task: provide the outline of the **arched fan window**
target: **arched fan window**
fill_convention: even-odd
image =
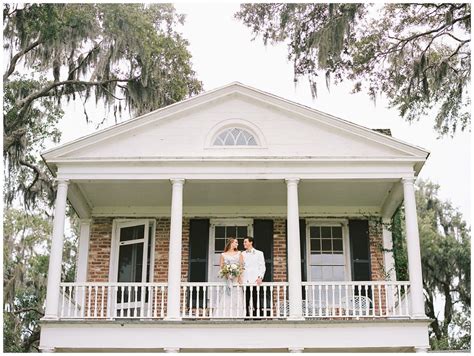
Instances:
[[[247,131],[243,129],[233,127],[235,128],[230,128],[226,129],[219,133],[213,143],[214,146],[256,146],[257,142],[255,138],[252,134]]]

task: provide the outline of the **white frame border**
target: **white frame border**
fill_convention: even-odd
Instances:
[[[211,281],[211,276],[213,264],[213,258],[215,253],[214,249],[215,237],[215,226],[247,226],[248,230],[247,231],[248,235],[253,237],[253,227],[254,219],[250,218],[219,218],[217,219],[210,219],[209,224],[209,237],[208,260],[208,278],[208,282]]]
[[[263,134],[259,127],[253,123],[249,121],[237,118],[233,118],[224,120],[216,124],[209,132],[206,137],[205,142],[204,149],[257,149],[268,148]],[[225,146],[214,146],[213,143],[217,136],[222,131],[229,128],[233,128],[233,127],[245,130],[253,135],[258,145],[252,146],[243,145]]]
[[[311,282],[311,265],[310,260],[311,256],[309,228],[312,226],[340,226],[342,229],[343,244],[344,266],[344,281],[352,281],[352,272],[350,258],[350,239],[348,226],[349,220],[347,219],[339,219],[335,218],[327,219],[323,218],[321,219],[306,219],[306,234],[305,238],[306,244],[306,254],[307,262],[306,266],[307,272],[307,280]]]

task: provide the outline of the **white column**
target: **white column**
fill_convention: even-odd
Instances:
[[[391,219],[383,218],[382,221],[383,231],[382,233],[383,237],[384,259],[384,265],[385,271],[388,276],[390,281],[396,281],[396,275],[394,258],[393,251],[393,247],[392,232],[390,229],[391,223]]]
[[[424,307],[424,300],[423,291],[420,246],[419,232],[418,228],[416,207],[414,185],[414,178],[404,178],[403,180],[406,233],[408,258],[408,264],[410,284],[410,289],[412,316],[414,318],[426,318]]]
[[[298,203],[298,187],[299,179],[294,178],[290,179],[285,179],[287,186],[287,218],[288,258],[288,270],[289,292],[289,305],[290,309],[289,314],[289,320],[303,320],[302,311],[302,286],[301,267],[300,244],[299,212]]]
[[[88,258],[89,249],[90,231],[91,219],[80,219],[80,231],[78,251],[77,264],[77,269],[76,282],[86,282],[87,278]]]
[[[181,320],[180,311],[180,298],[181,276],[182,246],[182,222],[183,200],[183,191],[184,179],[171,179],[172,187],[171,217],[170,230],[169,256],[168,279],[167,310],[166,320]]]
[[[68,184],[68,180],[59,180],[58,183],[55,206],[55,210],[51,248],[48,271],[47,291],[46,300],[46,307],[44,319],[58,319],[58,314],[60,290],[60,285],[62,262],[62,254],[64,238],[64,230],[66,210]]]

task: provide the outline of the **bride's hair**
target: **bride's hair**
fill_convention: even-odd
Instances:
[[[231,249],[231,245],[234,240],[238,240],[235,238],[229,238],[226,244],[224,249],[224,253],[230,250]],[[238,249],[233,250],[235,251]]]

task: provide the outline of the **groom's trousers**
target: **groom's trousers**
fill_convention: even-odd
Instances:
[[[246,305],[246,317],[254,316],[258,316],[263,317],[263,288],[260,286],[247,286],[245,295]],[[257,310],[259,310],[259,315],[257,311]]]

